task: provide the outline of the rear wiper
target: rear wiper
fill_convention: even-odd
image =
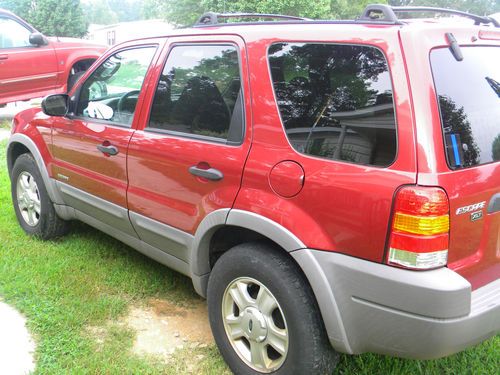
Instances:
[[[458,45],[457,41],[452,33],[446,33],[445,35],[449,44],[450,50],[452,54],[457,61],[462,61],[463,59],[463,55],[459,45]]]
[[[500,83],[495,80],[494,79],[489,77],[485,77],[485,78],[488,83],[499,97],[500,97]]]

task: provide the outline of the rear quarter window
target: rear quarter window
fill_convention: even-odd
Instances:
[[[462,47],[463,61],[457,61],[447,47],[432,50],[430,56],[431,65],[440,112],[446,156],[448,164],[451,169],[457,169],[475,166],[500,160],[500,48],[491,46]]]
[[[293,148],[299,152],[322,158],[366,165],[385,166],[391,165],[396,156],[396,127],[392,85],[387,63],[384,54],[378,49],[370,46],[314,43],[276,43],[269,48],[269,63],[276,98],[282,121],[289,141]]]

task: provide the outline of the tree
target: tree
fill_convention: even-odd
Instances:
[[[416,6],[429,6],[454,9],[468,12],[480,15],[488,15],[500,11],[500,2],[497,0],[389,0],[389,4],[396,6],[409,6],[407,5]]]
[[[320,0],[313,2],[306,0],[240,0],[232,1],[210,0],[179,0],[177,1],[169,1],[166,6],[165,18],[170,22],[181,26],[191,25],[204,13],[209,11],[218,12],[236,12],[259,13],[272,13],[306,17],[311,18],[329,18],[330,14],[330,0]],[[158,3],[154,0],[146,1],[148,12],[151,4]]]
[[[86,18],[89,23],[94,24],[106,25],[113,24],[118,22],[118,15],[111,8],[108,1],[98,0],[92,0],[83,4],[83,11]]]
[[[41,32],[48,35],[61,36],[81,37],[86,34],[88,25],[84,17],[79,0],[67,0],[63,1],[57,0],[0,0],[0,7],[10,10],[23,18]]]
[[[0,8],[6,9],[14,13],[20,17],[24,19],[28,20],[29,14],[33,0],[0,0]]]
[[[387,0],[376,1],[370,0],[357,0],[353,1],[343,0],[332,0],[331,3],[330,18],[339,19],[353,19],[358,16],[360,16],[366,5],[375,3],[380,4],[387,4]]]

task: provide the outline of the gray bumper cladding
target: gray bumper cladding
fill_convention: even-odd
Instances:
[[[448,268],[426,271],[412,271],[400,269],[339,254],[305,249],[291,253],[304,271],[315,293],[333,347],[339,351],[354,354],[369,352],[394,355],[407,358],[430,359],[452,354],[484,340],[500,331],[500,279],[472,292],[468,281]]]

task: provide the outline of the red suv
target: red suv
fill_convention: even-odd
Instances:
[[[10,12],[0,9],[0,105],[10,102],[30,99],[56,93],[66,92],[66,88],[74,84],[80,73],[84,71],[105,51],[107,47],[86,41],[70,38],[47,38],[37,31],[27,23]]]
[[[247,22],[221,22],[235,15],[205,14],[195,27],[163,37],[132,41],[114,47],[95,63],[69,94],[50,96],[43,101],[43,112],[32,108],[16,116],[8,148],[8,166],[12,183],[12,196],[19,223],[27,233],[45,239],[64,234],[69,220],[80,220],[103,231],[156,260],[192,278],[197,293],[207,297],[212,331],[222,354],[235,374],[320,374],[329,372],[336,363],[335,351],[354,354],[372,352],[411,358],[436,358],[452,354],[496,334],[500,328],[500,71],[500,33],[497,24],[488,18],[465,14],[468,19],[401,20],[395,14],[416,9],[369,6],[357,21],[315,21],[275,16],[278,21],[253,21],[259,15],[246,15]]]

